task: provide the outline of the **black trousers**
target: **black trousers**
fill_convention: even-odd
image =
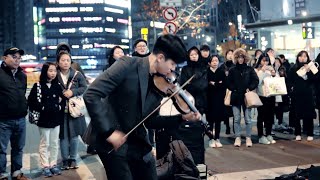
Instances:
[[[150,152],[150,157],[146,163],[142,158],[141,160],[131,159],[118,155],[114,151],[108,155],[107,152],[98,151],[98,154],[104,166],[108,180],[157,180],[157,175],[156,170],[155,161]]]
[[[307,136],[311,136],[315,135],[313,133],[314,127],[314,123],[312,118],[308,119],[303,119],[303,126],[307,134]],[[301,122],[300,122],[301,120],[300,119],[296,119],[295,126],[295,135],[298,136],[296,135],[301,135]]]
[[[275,107],[275,114],[276,118],[278,121],[278,125],[282,124],[283,122],[283,112],[284,114],[282,107],[278,105],[279,106]]]
[[[223,118],[215,117],[215,115],[211,113],[207,113],[206,116],[207,114],[207,119],[209,127],[208,128],[211,132],[213,128],[214,125],[215,129],[215,133],[214,138],[216,141],[216,139],[220,139],[221,123],[222,120],[225,120],[225,118]],[[212,135],[211,138],[209,137],[211,139],[213,139]]]
[[[259,96],[259,97],[263,104],[264,105],[257,108],[258,112],[257,123],[258,136],[260,137],[264,135],[263,131],[263,127],[265,127],[266,131],[266,136],[271,135],[272,125],[274,121],[274,116],[275,98],[273,97],[265,97]]]

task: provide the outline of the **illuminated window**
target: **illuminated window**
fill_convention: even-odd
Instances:
[[[107,32],[114,33],[116,32],[116,29],[112,28],[105,28],[106,33]]]
[[[78,8],[76,7],[59,7],[57,8],[45,8],[45,11],[48,12],[78,12]]]
[[[121,42],[124,43],[129,43],[129,39],[121,39]]]
[[[82,48],[85,49],[89,49],[93,48],[93,44],[84,44]]]
[[[106,17],[106,20],[110,22],[113,22],[113,17]]]
[[[49,0],[49,3],[52,4],[58,3],[59,4],[79,4],[80,2],[80,0]]]
[[[100,4],[104,3],[104,0],[80,0],[80,3],[83,4]]]
[[[71,45],[72,49],[77,49],[81,47],[78,45],[72,45],[72,47]],[[73,57],[72,56],[72,58],[73,58]]]
[[[93,12],[93,7],[80,7],[80,12]]]
[[[75,33],[76,31],[76,29],[74,28],[68,28],[64,29],[59,29],[59,32],[62,33]]]
[[[60,19],[64,22],[80,22],[81,21],[81,17],[63,17]]]
[[[124,13],[124,11],[120,9],[106,7],[104,9],[105,11],[110,12],[122,14]]]
[[[86,21],[98,21],[102,20],[102,17],[83,17],[83,20]]]
[[[127,8],[129,8],[130,4],[128,0],[105,0],[105,3],[111,5],[122,7]]]
[[[91,28],[93,27],[81,27],[78,29],[84,33],[91,33],[95,32],[98,33],[103,32],[103,28],[101,27]]]
[[[129,21],[126,19],[117,19],[117,22],[125,24],[128,24]]]
[[[58,17],[49,17],[49,22],[60,22],[60,18]]]

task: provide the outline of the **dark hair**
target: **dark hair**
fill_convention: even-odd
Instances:
[[[259,68],[260,65],[262,60],[265,58],[267,61],[268,59],[269,64],[268,62],[268,65],[271,65],[270,59],[268,55],[266,53],[262,53],[259,57],[257,62],[256,63],[255,68]]]
[[[279,60],[280,64],[280,68],[283,64],[280,58],[276,57],[275,60]],[[272,65],[275,66],[275,63]]]
[[[71,49],[69,45],[66,43],[61,43],[57,45],[56,54],[57,56],[59,54],[61,50],[64,50],[68,52],[69,54],[71,50]]]
[[[179,37],[171,34],[166,34],[168,35],[163,35],[158,38],[154,46],[153,50],[153,54],[157,55],[158,54],[162,53],[165,57],[167,59],[171,59],[177,64],[183,63],[187,58],[186,48],[185,46]]]
[[[147,41],[143,39],[138,39],[134,42],[133,47],[136,48],[137,44],[141,42],[143,42],[147,45],[148,45]]]
[[[47,73],[50,66],[51,65],[55,66],[57,69],[57,65],[55,63],[51,62],[48,62],[44,63],[41,70],[40,79],[40,84],[43,85],[41,84],[46,84],[48,81],[48,77]],[[56,82],[57,81],[57,77],[55,77],[52,81],[52,82]]]
[[[200,51],[204,50],[205,51],[210,51],[210,49],[209,45],[205,44],[200,47]]]
[[[225,56],[225,60],[226,58],[228,53],[231,52],[232,52],[233,54],[234,50],[230,49],[226,51]]]
[[[315,61],[315,62],[320,63],[320,53],[319,53],[316,58]]]
[[[217,57],[218,61],[219,64],[220,60],[219,55],[215,54],[216,55],[211,55],[209,60],[208,63],[211,63],[213,58],[216,57]]]
[[[113,57],[115,49],[118,49],[116,48],[123,50],[121,51],[125,51],[119,46],[115,46],[109,51],[109,55],[108,53],[106,57],[108,60],[108,67],[110,67],[116,60],[117,59],[113,59],[115,58]]]
[[[267,49],[263,52],[266,53],[267,53],[272,50],[273,51],[275,51],[271,48],[265,48]]]
[[[296,60],[296,64],[300,63],[299,62],[299,57],[302,56],[303,53],[305,53],[307,57],[307,62],[305,63],[309,63],[310,62],[310,58],[307,51],[301,50],[303,51],[300,51],[297,55]]]
[[[258,52],[261,52],[261,55],[263,53],[261,49],[257,49],[256,51],[255,49],[254,58],[255,58]]]
[[[285,59],[285,56],[282,54],[281,54],[278,56],[282,59]]]
[[[58,64],[62,55],[68,55],[70,58],[71,60],[71,55],[67,52],[61,51],[63,52],[60,52],[57,56],[56,61]]]

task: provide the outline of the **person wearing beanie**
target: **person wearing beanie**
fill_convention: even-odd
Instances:
[[[149,56],[150,54],[148,47],[148,44],[146,40],[142,39],[139,39],[135,41],[133,46],[134,50],[133,54],[132,55],[132,56],[143,57]]]

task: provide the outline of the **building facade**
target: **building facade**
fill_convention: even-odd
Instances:
[[[246,29],[255,32],[258,36],[257,47],[263,50],[268,47],[274,48],[278,54],[283,54],[288,58],[290,62],[294,62],[299,51],[304,50],[308,51],[311,59],[314,59],[320,52],[320,36],[319,32],[320,26],[320,1],[316,0],[267,0],[269,1],[260,0],[261,5],[260,20],[254,23],[249,23],[245,25]]]
[[[34,14],[37,16],[34,18],[35,40],[35,44],[37,44],[39,54],[38,55],[41,60],[55,61],[57,44],[64,42],[69,44],[72,50],[71,51],[72,59],[80,64],[83,69],[90,70],[102,69],[107,63],[106,57],[113,46],[118,45],[122,47],[127,55],[129,51],[132,36],[131,25],[131,0],[44,0],[35,2]]]
[[[28,54],[34,54],[35,52],[33,41],[33,27],[31,26],[32,22],[32,9],[33,5],[32,1],[28,0],[2,0],[0,8],[0,54],[2,55],[4,50],[10,47],[15,46],[20,48],[24,50]]]

